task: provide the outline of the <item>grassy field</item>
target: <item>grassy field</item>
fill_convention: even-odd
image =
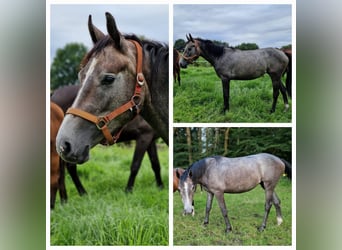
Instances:
[[[91,150],[91,160],[83,165],[78,166],[78,173],[89,195],[83,197],[79,196],[68,174],[66,181],[69,202],[62,206],[58,199],[55,210],[50,212],[50,245],[56,245],[169,245],[168,180],[168,147],[164,144],[158,144],[158,151],[162,169],[161,173],[165,188],[161,191],[157,188],[153,172],[147,154],[145,156],[135,182],[133,193],[129,194],[124,192],[130,171],[130,165],[134,148],[134,142],[132,146],[120,146],[116,145],[111,147],[98,146]]]
[[[222,84],[220,79],[216,74],[213,67],[198,66],[198,67],[190,66],[186,69],[181,69],[181,86],[174,82],[174,122],[281,122],[291,122],[291,98],[289,101],[290,107],[289,111],[284,112],[284,105],[281,93],[279,96],[275,113],[269,114],[272,105],[273,95],[272,84],[269,76],[265,75],[262,77],[254,80],[244,81],[232,80],[230,84],[230,110],[223,115],[223,97]]]
[[[246,246],[269,245],[291,245],[292,239],[292,224],[291,181],[284,176],[276,186],[276,191],[281,201],[282,212],[284,221],[280,226],[277,226],[275,211],[273,206],[268,219],[267,227],[264,232],[260,232],[256,229],[261,225],[264,213],[264,190],[259,186],[249,192],[241,194],[225,194],[225,200],[228,211],[228,215],[233,229],[232,233],[226,234],[224,231],[225,227],[224,220],[217,202],[215,197],[209,219],[209,223],[206,227],[203,224],[205,212],[206,200],[206,191],[201,191],[199,186],[194,197],[195,203],[195,216],[182,216],[183,207],[179,192],[174,193],[174,218],[173,239],[174,245],[202,245],[206,246],[219,245],[242,245]]]

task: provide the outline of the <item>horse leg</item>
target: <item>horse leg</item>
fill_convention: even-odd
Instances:
[[[207,192],[207,195],[206,210],[204,222],[204,225],[207,225],[209,222],[209,216],[212,206],[213,194],[209,192]]]
[[[58,186],[61,202],[62,204],[67,202],[67,193],[65,185],[65,163],[60,157],[60,173],[58,181]]]
[[[154,172],[157,185],[161,190],[164,186],[162,181],[160,172],[161,168],[160,167],[160,163],[158,157],[157,148],[155,140],[153,140],[148,147],[147,150],[150,160],[152,168]]]
[[[275,74],[270,74],[271,80],[272,80],[273,90],[273,100],[272,107],[270,111],[270,113],[276,112],[275,111],[277,100],[279,95],[279,91],[280,91],[283,97],[284,102],[285,106],[285,111],[289,108],[288,101],[286,93],[286,89],[283,85],[281,79],[281,75]]]
[[[224,114],[226,110],[229,110],[229,103],[230,87],[230,80],[228,79],[222,79],[222,83],[223,93],[224,105],[223,112]]]
[[[283,220],[282,217],[281,208],[280,206],[281,202],[275,191],[273,193],[273,203],[276,209],[277,220],[277,224],[279,225],[282,224]]]
[[[259,228],[259,231],[262,232],[266,227],[266,225],[269,213],[272,206],[273,199],[274,187],[272,188],[268,187],[267,184],[264,183],[265,191],[265,212],[262,224]]]
[[[224,194],[223,192],[215,195],[218,201],[222,214],[222,215],[224,218],[226,226],[225,232],[228,233],[231,231],[232,231],[232,229],[231,225],[229,221],[228,214],[226,207],[226,205],[224,199]]]
[[[136,144],[133,158],[130,170],[131,170],[127,185],[125,191],[128,192],[132,192],[134,184],[135,179],[138,172],[140,168],[141,164],[144,154],[146,151],[148,146],[147,144],[148,142],[144,140],[140,140],[139,137],[136,141]]]
[[[77,165],[75,164],[70,163],[66,163],[66,166],[69,173],[73,181],[80,196],[87,194],[87,193],[80,180],[77,171]]]

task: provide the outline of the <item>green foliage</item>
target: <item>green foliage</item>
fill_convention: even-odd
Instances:
[[[234,47],[241,50],[252,50],[259,49],[259,46],[255,43],[243,43]]]
[[[165,187],[162,191],[157,188],[148,157],[144,157],[140,170],[136,178],[133,193],[129,194],[124,192],[130,171],[130,164],[132,159],[134,146],[124,146],[121,144],[109,147],[98,146],[91,150],[91,158],[87,163],[78,166],[78,173],[89,195],[83,197],[79,196],[69,175],[67,174],[66,183],[68,194],[68,203],[62,206],[57,199],[55,210],[51,212],[50,239],[50,245],[168,245],[168,228],[169,223],[168,206],[168,148],[163,144],[158,144],[158,153],[161,165],[161,174]]]
[[[177,39],[174,44],[174,48],[179,51],[183,51],[186,43],[185,40],[181,39]]]
[[[244,81],[232,80],[230,84],[230,110],[223,115],[223,97],[222,84],[220,79],[216,74],[212,66],[208,67],[202,65],[197,67],[190,66],[186,69],[181,69],[181,86],[174,84],[173,112],[174,122],[268,122],[291,122],[291,99],[289,99],[290,109],[284,113],[284,104],[282,96],[279,95],[276,110],[273,114],[269,114],[273,99],[273,91],[271,79],[268,75],[252,80]],[[285,83],[285,77],[282,82]]]
[[[189,147],[187,141],[185,128],[174,128],[174,159],[173,161],[174,167],[178,167],[185,168],[194,162],[205,157],[215,155],[223,155],[229,157],[238,157],[258,153],[265,152],[273,154],[290,162],[292,162],[292,132],[291,128],[271,127],[267,128],[263,127],[257,128],[229,128],[228,147],[226,153],[224,148],[226,128],[215,128],[209,127],[197,128],[191,128],[191,152],[193,162],[189,162],[189,155],[188,151]]]
[[[51,81],[50,86],[51,90],[57,89],[58,87],[66,85],[74,84],[77,82],[78,76],[79,66],[82,59],[87,52],[87,48],[83,44],[77,43],[69,43],[63,48],[57,50],[56,55],[51,66],[51,72],[50,70],[51,77]]]
[[[214,199],[209,219],[209,223],[206,227],[203,224],[205,212],[206,200],[206,192],[198,187],[194,197],[195,205],[195,216],[182,216],[183,206],[180,196],[178,192],[174,193],[173,198],[174,206],[173,217],[174,221],[173,234],[173,241],[174,245],[179,245],[186,246],[190,245],[194,246],[198,245],[205,246],[226,246],[230,245],[249,246],[259,246],[270,245],[275,246],[292,245],[292,192],[291,181],[283,176],[276,187],[276,191],[281,201],[281,205],[284,222],[279,227],[277,224],[275,210],[273,206],[270,212],[266,229],[261,233],[257,229],[261,224],[264,213],[264,208],[265,194],[262,188],[258,186],[252,191],[240,194],[225,194],[225,200],[231,225],[234,230],[228,234],[224,233],[225,226],[221,211],[216,199]]]

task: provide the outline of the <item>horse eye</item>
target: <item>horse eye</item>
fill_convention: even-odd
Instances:
[[[115,76],[113,75],[105,75],[101,81],[101,84],[104,85],[108,85],[113,83],[115,79]]]

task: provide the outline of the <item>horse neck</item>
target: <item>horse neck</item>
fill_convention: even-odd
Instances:
[[[216,56],[209,50],[208,49],[205,45],[205,44],[201,42],[199,43],[200,47],[200,56],[201,56],[206,60],[213,66],[215,66],[217,60],[217,56]],[[212,45],[215,46],[217,45]]]
[[[155,129],[158,135],[162,137],[164,141],[168,144],[168,90],[168,63],[166,64],[167,70],[165,79],[161,78],[165,75],[164,74],[160,74],[159,70],[163,65],[162,59],[155,59],[149,52],[145,50],[144,53],[143,72],[147,85],[145,89],[145,101],[143,110],[141,114],[146,121]],[[162,95],[159,93],[165,93]]]

